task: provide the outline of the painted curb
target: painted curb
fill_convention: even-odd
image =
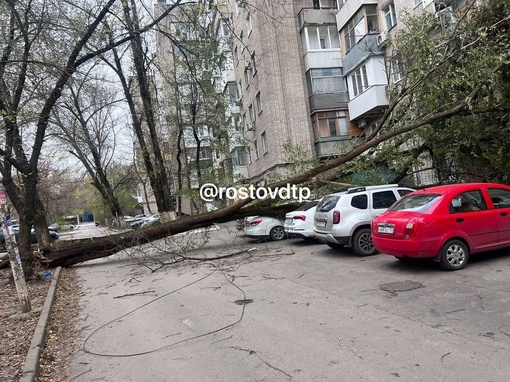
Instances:
[[[25,364],[22,371],[22,376],[18,382],[34,382],[39,375],[39,363],[41,355],[45,345],[47,327],[49,320],[52,305],[55,297],[56,289],[61,269],[59,266],[55,271],[45,302],[41,311],[37,325],[26,357]]]

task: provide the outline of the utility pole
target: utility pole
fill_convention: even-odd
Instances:
[[[0,189],[0,205],[1,223],[12,271],[16,288],[18,300],[20,305],[21,313],[26,313],[30,311],[31,307],[24,273],[22,267],[21,259],[17,245],[14,232],[6,206],[7,202],[7,195],[4,189]]]

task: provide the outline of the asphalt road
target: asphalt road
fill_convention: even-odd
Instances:
[[[203,244],[204,232],[177,236],[172,243],[158,242],[157,247],[145,246],[104,259],[76,266],[81,284],[81,315],[78,323],[80,350],[72,359],[71,376],[73,381],[435,381],[509,381],[510,372],[510,250],[473,257],[465,270],[448,273],[431,261],[404,263],[384,254],[361,258],[348,251],[333,250],[322,244],[312,244],[299,240],[259,243],[224,228],[208,233],[207,243]],[[181,255],[198,259],[163,265],[172,261],[177,245],[186,249]],[[214,261],[206,259],[242,252],[244,253]]]

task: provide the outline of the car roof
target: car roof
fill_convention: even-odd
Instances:
[[[459,192],[471,190],[477,188],[492,188],[501,187],[510,189],[510,187],[506,185],[495,183],[483,183],[468,183],[450,184],[430,187],[420,190],[413,192],[416,193],[431,193],[444,194],[450,192]]]

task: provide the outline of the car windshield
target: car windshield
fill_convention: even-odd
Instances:
[[[317,211],[323,212],[327,212],[334,208],[341,196],[337,195],[329,195],[325,197],[324,197],[318,205],[317,207]]]
[[[410,211],[425,212],[442,196],[439,194],[408,194],[401,199],[392,206],[388,211]]]

